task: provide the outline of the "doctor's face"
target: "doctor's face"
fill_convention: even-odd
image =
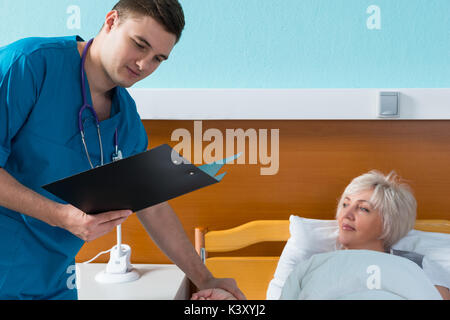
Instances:
[[[383,251],[383,241],[378,239],[382,233],[383,229],[381,213],[371,204],[370,199],[374,190],[368,190],[355,194],[345,195],[341,202],[341,206],[338,210],[337,218],[339,226],[339,243],[347,249],[362,249]]]
[[[107,74],[115,84],[127,88],[145,78],[154,72],[164,60],[167,60],[176,42],[176,36],[166,31],[162,25],[152,18],[147,16],[130,16],[126,18],[119,18],[116,11],[111,11],[107,16],[104,27],[101,32],[104,33],[104,40],[102,45],[101,56],[102,64]]]

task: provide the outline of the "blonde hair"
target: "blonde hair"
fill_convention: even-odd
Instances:
[[[370,200],[374,207],[380,212],[383,226],[383,231],[379,239],[383,239],[384,247],[388,249],[407,234],[410,230],[414,228],[416,217],[417,203],[410,186],[403,182],[401,178],[397,175],[395,171],[391,171],[387,176],[376,170],[371,171],[355,178],[351,182],[344,191],[339,201],[336,214],[337,218],[345,196],[354,194],[368,190],[374,190]]]

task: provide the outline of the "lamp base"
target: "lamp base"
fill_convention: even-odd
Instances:
[[[125,273],[107,273],[104,269],[95,276],[95,280],[100,283],[105,283],[103,284],[112,283],[118,283],[131,282],[136,280],[139,279],[140,275],[138,271],[134,268],[129,271]]]
[[[137,270],[132,267],[130,260],[131,253],[131,249],[129,245],[119,243],[111,249],[110,255],[110,259],[105,269],[97,274],[95,280],[100,283],[120,283],[129,282],[137,280],[140,276]]]

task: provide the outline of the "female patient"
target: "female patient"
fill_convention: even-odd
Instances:
[[[340,199],[337,210],[336,217],[339,226],[338,249],[358,249],[373,250],[402,256],[413,261],[422,267],[422,256],[414,253],[391,250],[391,246],[407,234],[415,226],[416,212],[416,201],[408,185],[400,182],[396,174],[392,171],[387,177],[375,169],[354,179],[346,188]],[[208,289],[197,292],[192,296],[192,300],[217,299],[235,299],[232,295],[221,289]],[[443,299],[450,300],[450,292],[448,288],[436,285]]]

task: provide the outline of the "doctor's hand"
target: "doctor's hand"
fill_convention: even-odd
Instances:
[[[232,294],[225,290],[218,288],[212,288],[210,289],[205,289],[197,292],[192,295],[191,300],[237,300]]]
[[[246,300],[245,296],[240,289],[239,289],[235,280],[231,278],[216,278],[212,277],[200,286],[198,292],[193,294],[191,298],[193,300],[231,300],[235,299],[240,300]]]
[[[120,210],[101,213],[93,215],[89,215],[75,207],[69,204],[61,205],[61,209],[59,210],[57,226],[65,229],[81,239],[87,242],[94,240],[110,232],[117,226],[123,223],[133,212],[130,210]]]

